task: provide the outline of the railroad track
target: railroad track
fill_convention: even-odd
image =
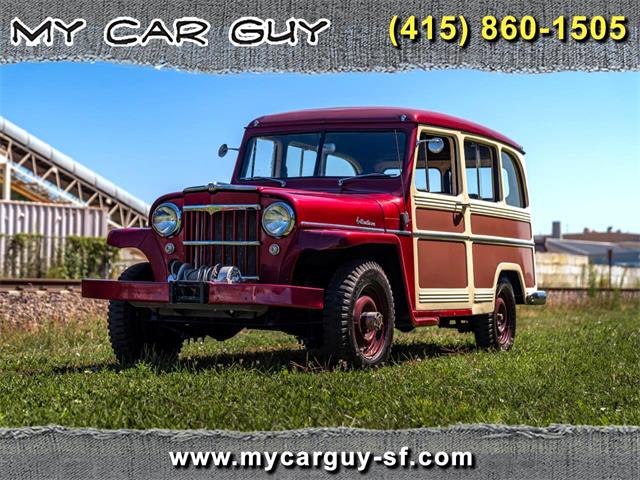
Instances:
[[[0,278],[0,292],[17,291],[80,291],[81,280],[69,279],[24,278]],[[593,290],[589,288],[575,287],[552,287],[546,288],[542,287],[541,289],[546,291],[551,295],[561,295],[566,294],[585,295],[589,293],[607,293],[616,292],[634,297],[640,296],[640,288],[600,288]]]
[[[0,292],[23,291],[53,291],[55,292],[80,290],[80,286],[81,280],[59,279],[31,278],[0,278]]]
[[[581,287],[551,287],[547,288],[541,287],[539,288],[548,292],[553,292],[568,293],[572,292],[581,293],[587,293],[591,291],[607,293],[614,292],[618,292],[622,293],[627,292],[634,294],[640,294],[640,288],[598,288],[594,289]]]

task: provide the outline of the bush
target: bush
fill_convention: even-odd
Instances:
[[[16,278],[38,278],[44,276],[46,269],[46,265],[44,251],[44,236],[40,234],[19,233],[12,236],[6,236],[7,240],[4,263],[4,275]]]
[[[61,244],[56,255],[56,260],[49,270],[47,276],[50,278],[60,278],[77,279],[89,277],[98,277],[105,278],[109,276],[111,265],[117,258],[118,251],[119,250],[106,244],[106,240],[102,238],[70,236]]]

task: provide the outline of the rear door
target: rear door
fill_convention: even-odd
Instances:
[[[499,275],[503,272],[508,272],[517,294],[520,284],[526,289],[535,287],[534,270],[534,252],[530,214],[528,204],[522,157],[512,150],[481,138],[465,137],[464,146],[465,176],[469,202],[470,239],[472,243],[472,277],[474,308],[474,313],[483,313],[492,311],[496,285]]]

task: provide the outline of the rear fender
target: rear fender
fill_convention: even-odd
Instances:
[[[501,277],[506,277],[512,285],[516,299],[518,304],[524,304],[526,286],[522,269],[519,264],[503,262],[497,266],[494,282],[495,289],[496,288]]]

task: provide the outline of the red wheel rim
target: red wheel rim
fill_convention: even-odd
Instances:
[[[387,320],[381,310],[382,305],[376,292],[364,289],[356,301],[354,308],[354,314],[355,338],[359,349],[362,355],[368,359],[375,359],[382,351],[385,345],[387,332]]]
[[[506,345],[512,340],[512,324],[507,305],[503,298],[499,297],[496,300],[495,310],[494,312],[497,334],[498,341],[500,345]]]

